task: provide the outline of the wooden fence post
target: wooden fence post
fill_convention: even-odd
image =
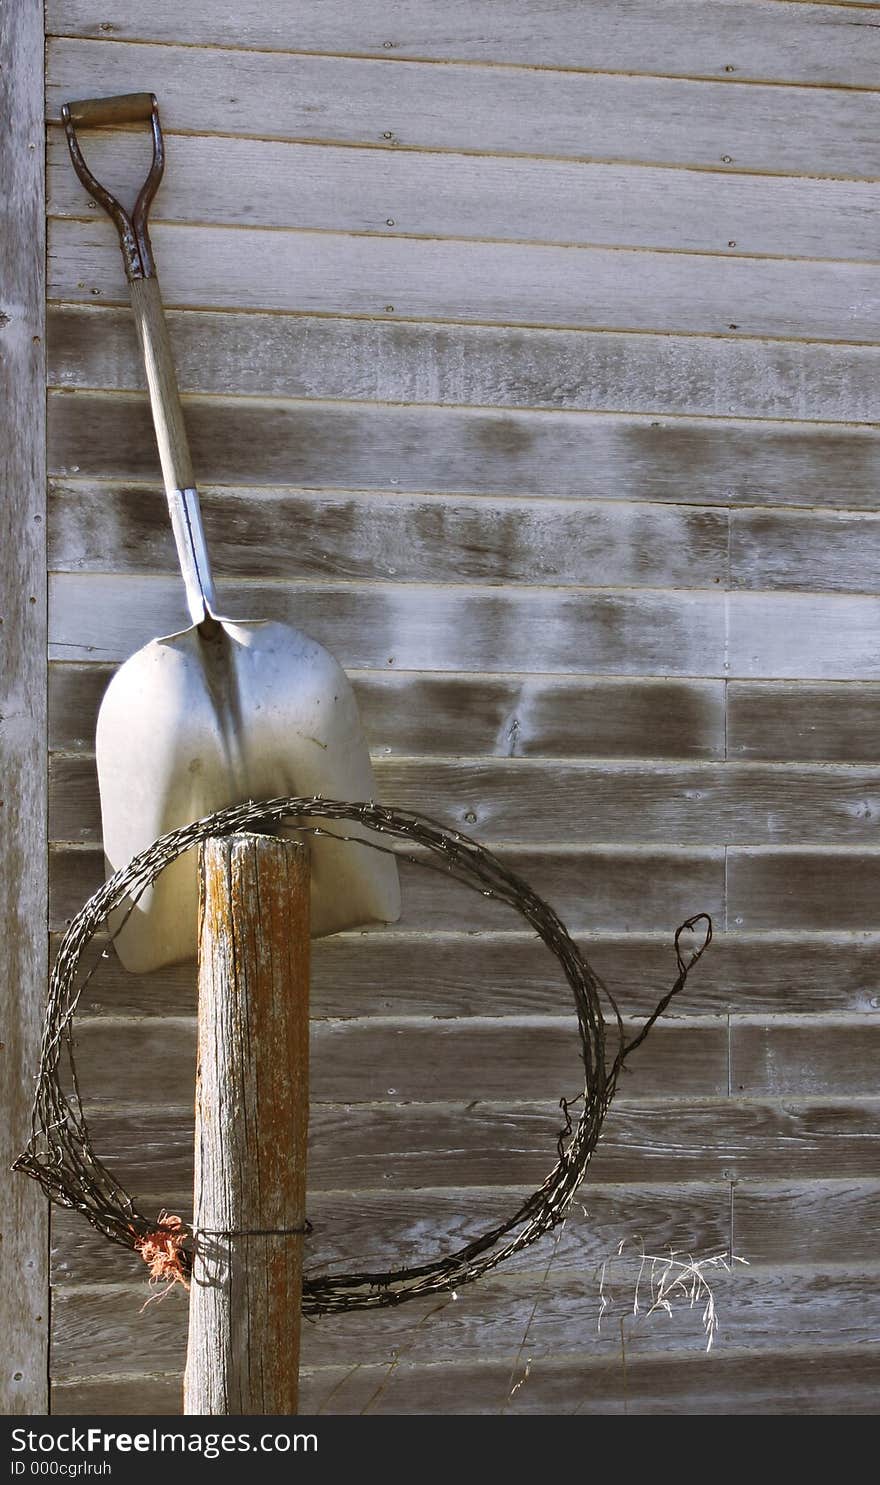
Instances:
[[[253,833],[206,840],[200,851],[198,1076],[196,1099],[194,1223],[197,1245],[190,1299],[190,1328],[184,1388],[184,1413],[218,1415],[289,1415],[297,1412],[308,1105],[309,851],[303,842]]]

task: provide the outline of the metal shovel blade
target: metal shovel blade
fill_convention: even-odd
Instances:
[[[220,620],[152,641],[126,661],[114,677],[99,710],[96,747],[107,870],[117,870],[161,835],[216,810],[251,799],[314,794],[356,801],[374,797],[372,766],[349,680],[337,662],[321,645],[293,627],[275,622]],[[395,860],[370,846],[310,834],[312,935],[317,937],[368,923],[396,920],[401,908]],[[198,852],[194,849],[170,864],[135,904],[123,906],[110,926],[124,967],[139,974],[196,957]],[[369,834],[354,823],[327,823],[328,830],[364,838]]]

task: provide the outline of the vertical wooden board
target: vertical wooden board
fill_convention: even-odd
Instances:
[[[47,965],[46,800],[45,755],[46,727],[45,428],[44,293],[43,14],[39,0],[21,0],[0,10],[0,133],[6,173],[0,227],[5,252],[0,319],[0,428],[5,464],[5,487],[1,504],[0,579],[3,627],[0,636],[0,754],[2,845],[0,856],[0,920],[3,924],[1,979],[6,987],[0,1056],[4,1065],[0,1167],[0,1202],[4,1279],[0,1287],[0,1334],[4,1338],[0,1371],[0,1412],[19,1414],[43,1413],[47,1407],[47,1348],[48,1316],[46,1203],[36,1185],[9,1168],[30,1135],[29,1118]]]
[[[822,685],[771,681],[767,682],[730,682],[727,689],[727,737],[730,757],[781,762],[793,759],[849,763],[880,761],[880,684],[865,681]]]

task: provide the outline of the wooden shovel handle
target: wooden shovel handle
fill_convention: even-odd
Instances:
[[[150,277],[131,281],[129,286],[132,306],[145,368],[164,483],[167,490],[185,490],[194,486],[193,471],[167,326],[163,308],[158,277],[154,272]]]

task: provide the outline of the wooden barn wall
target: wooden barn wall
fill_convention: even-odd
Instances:
[[[303,1409],[328,1412],[866,1412],[875,1408],[880,1365],[878,1049],[880,1045],[880,438],[880,6],[749,0],[446,0],[406,0],[378,9],[340,0],[151,1],[48,0],[48,119],[67,97],[153,89],[160,97],[169,157],[153,231],[221,591],[230,611],[290,618],[331,646],[356,681],[385,802],[423,809],[493,844],[555,902],[629,1017],[642,1015],[674,977],[673,930],[691,912],[711,913],[717,938],[683,995],[637,1056],[616,1100],[586,1188],[562,1234],[443,1301],[305,1326]],[[560,1096],[578,1091],[577,1042],[565,984],[519,921],[481,898],[410,870],[403,919],[390,930],[342,935],[315,951],[310,1264],[314,1270],[422,1259],[491,1225],[553,1166]],[[114,232],[73,178],[57,123],[48,132],[51,930],[58,933],[102,875],[93,740],[96,706],[113,667],[143,642],[186,622]],[[86,991],[77,1044],[97,1143],[145,1203],[185,1209],[191,1171],[194,988],[191,968],[133,980],[109,961]],[[177,1409],[187,1310],[181,1294],[144,1309],[143,1265],[64,1216],[54,1219],[51,1380],[59,1414]],[[721,1330],[708,1356],[697,1310],[598,1323],[597,1265],[635,1234],[654,1252],[734,1253],[749,1262],[713,1279]],[[93,139],[90,158],[120,183],[142,170],[144,140],[123,132]]]

